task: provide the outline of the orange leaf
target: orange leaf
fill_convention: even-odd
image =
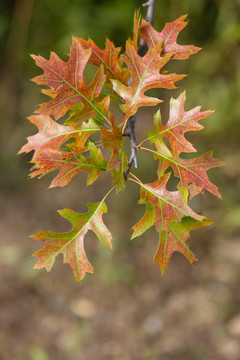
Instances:
[[[176,41],[180,31],[188,24],[184,20],[186,17],[186,15],[183,15],[173,22],[171,23],[167,23],[164,28],[161,32],[157,32],[148,21],[142,20],[141,31],[141,38],[146,41],[149,48],[153,48],[156,44],[161,43],[160,51],[162,56],[169,55],[173,59],[187,59],[191,55],[196,53],[201,49],[192,45],[179,45]]]
[[[73,43],[71,47],[69,61],[66,63],[59,59],[56,55],[52,53],[49,61],[40,56],[33,56],[36,62],[36,64],[44,70],[44,74],[40,75],[33,79],[37,84],[43,85],[47,85],[56,90],[54,98],[47,103],[43,104],[37,111],[37,113],[52,115],[57,119],[61,118],[75,103],[82,103],[84,107],[86,106],[91,108],[94,114],[103,116],[103,109],[101,104],[102,98],[99,97],[105,80],[104,70],[103,66],[100,66],[91,84],[89,85],[84,78],[83,73],[91,55],[91,49],[83,49],[79,42],[76,38],[73,38]],[[86,116],[82,120],[87,120]],[[92,112],[91,114],[88,118],[92,117]]]
[[[129,42],[126,43],[126,52],[123,58],[129,69],[132,77],[132,83],[130,86],[126,86],[116,80],[111,80],[112,82],[114,91],[118,93],[125,101],[125,104],[121,106],[125,113],[124,120],[125,121],[131,116],[135,114],[137,110],[141,106],[154,106],[162,101],[158,99],[144,95],[147,90],[155,88],[166,88],[170,89],[175,88],[174,83],[184,77],[186,75],[166,74],[167,75],[160,74],[160,71],[165,64],[170,60],[170,56],[160,57],[159,50],[161,44],[157,44],[154,48],[149,49],[147,53],[144,57],[139,56],[133,45]]]
[[[212,223],[211,221],[205,218],[201,221],[197,221],[197,220],[190,217],[187,217],[182,219],[179,223],[173,222],[169,223],[168,230],[162,231],[160,232],[160,236],[158,248],[156,253],[154,257],[154,263],[158,263],[160,267],[162,275],[164,273],[168,265],[170,259],[173,253],[177,251],[184,255],[191,264],[195,261],[197,261],[197,259],[188,246],[186,242],[190,235],[190,231],[199,228],[211,225]]]

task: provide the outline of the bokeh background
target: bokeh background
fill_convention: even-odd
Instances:
[[[92,186],[85,189],[85,175],[77,176],[66,188],[47,190],[50,183],[50,177],[39,180],[28,180],[29,162],[31,156],[15,156],[27,137],[37,131],[26,119],[45,99],[36,85],[28,80],[41,73],[28,54],[33,53],[48,57],[51,49],[66,61],[72,35],[92,39],[103,48],[106,36],[124,48],[125,39],[132,35],[132,22],[134,11],[142,5],[140,0],[7,0],[0,3],[0,176],[0,237],[0,360],[7,360],[175,360],[238,360],[240,356],[240,135],[239,117],[240,113],[240,0],[156,0],[155,28],[160,31],[166,22],[170,22],[183,14],[189,14],[189,24],[179,37],[179,43],[197,45],[204,49],[188,60],[172,62],[171,68],[176,72],[189,74],[174,91],[162,91],[164,98],[176,97],[185,89],[187,93],[187,109],[201,104],[204,110],[214,109],[215,113],[202,122],[206,129],[188,136],[201,153],[213,149],[215,156],[225,162],[227,166],[209,172],[210,179],[219,187],[223,200],[217,199],[207,193],[205,197],[199,197],[194,206],[214,221],[214,226],[193,232],[189,245],[200,261],[191,266],[181,254],[174,254],[165,275],[161,276],[159,266],[152,261],[158,242],[158,236],[153,229],[130,243],[131,228],[144,212],[144,207],[136,204],[139,194],[134,184],[129,184],[125,193],[117,196],[111,194],[107,201],[109,212],[103,217],[113,234],[113,252],[103,248],[92,234],[86,236],[86,248],[96,273],[86,276],[82,284],[77,284],[68,265],[63,265],[60,256],[51,272],[33,270],[35,259],[30,255],[42,245],[28,236],[41,230],[66,231],[70,227],[56,214],[56,209],[69,208],[81,212],[87,211],[86,203],[100,200],[106,192],[104,175]],[[141,154],[139,175],[144,180],[153,182],[157,164]],[[145,109],[139,113],[136,132],[139,140],[144,137],[146,126],[151,127],[152,112]],[[161,106],[163,116],[167,116],[168,106]]]

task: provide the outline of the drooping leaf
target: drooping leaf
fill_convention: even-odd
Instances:
[[[133,226],[133,233],[131,237],[131,239],[132,239],[141,235],[151,227],[155,224],[156,220],[154,207],[152,203],[150,202],[146,202],[146,211],[144,215],[138,222],[138,223]]]
[[[162,75],[160,71],[165,64],[170,60],[170,56],[160,57],[159,50],[161,44],[157,44],[152,48],[148,50],[147,54],[143,57],[139,56],[133,45],[127,41],[126,46],[126,53],[122,56],[130,71],[132,79],[132,83],[130,86],[126,86],[117,80],[111,80],[112,82],[114,91],[118,93],[125,101],[125,104],[121,106],[125,113],[124,120],[125,122],[130,116],[134,115],[140,106],[154,106],[162,101],[158,99],[144,95],[147,90],[155,88],[165,88],[170,89],[175,88],[174,83],[184,77],[186,75],[168,74]]]
[[[56,54],[52,53],[49,61],[40,56],[32,56],[36,62],[36,64],[44,70],[44,74],[40,75],[33,79],[37,84],[50,86],[51,88],[55,90],[53,99],[41,106],[37,111],[37,113],[52,115],[57,119],[61,118],[75,103],[82,103],[84,107],[87,107],[87,112],[83,111],[84,115],[81,121],[85,121],[94,114],[99,114],[103,116],[106,106],[107,99],[104,103],[100,95],[105,79],[104,70],[103,66],[100,66],[91,84],[88,84],[85,79],[83,73],[91,55],[91,49],[83,49],[79,41],[75,38],[73,38],[73,43],[70,50],[70,60],[66,63],[59,59]],[[86,115],[86,113],[92,114],[88,117]],[[79,122],[81,119],[79,116]]]
[[[47,271],[51,270],[55,260],[56,256],[63,253],[64,263],[68,263],[72,268],[76,281],[80,281],[84,278],[86,273],[93,273],[93,268],[87,258],[84,247],[84,237],[89,230],[93,231],[101,242],[106,246],[110,248],[112,247],[111,243],[112,237],[106,226],[103,222],[102,215],[107,212],[107,206],[103,200],[99,203],[88,203],[89,212],[85,214],[80,214],[72,210],[66,209],[58,211],[61,216],[71,222],[73,226],[71,231],[63,233],[58,233],[46,231],[41,231],[37,234],[31,236],[34,238],[41,241],[46,242],[44,247],[40,251],[35,252],[33,256],[38,257],[39,259],[35,266],[36,270],[45,267]],[[47,241],[48,238],[51,241]]]
[[[41,176],[40,177],[45,175],[51,171],[58,169],[59,171],[55,178],[51,181],[50,188],[61,186],[60,187],[66,186],[72,179],[76,175],[83,171],[88,171],[87,185],[89,185],[96,181],[101,171],[106,171],[107,162],[103,158],[101,151],[94,144],[90,142],[88,145],[88,149],[92,157],[88,158],[83,155],[79,154],[78,156],[74,155],[70,152],[50,150],[49,151],[45,151],[36,159],[36,163],[38,167],[38,169],[32,172],[31,177]]]
[[[170,172],[156,181],[152,183],[144,184],[140,184],[141,187],[139,204],[145,204],[149,203],[153,206],[148,206],[148,211],[145,215],[144,214],[145,218],[140,220],[140,225],[139,223],[134,226],[134,233],[133,237],[138,236],[137,234],[142,233],[140,228],[144,223],[147,230],[146,222],[155,223],[157,231],[167,230],[170,222],[173,221],[179,222],[182,218],[186,216],[190,216],[198,221],[202,221],[203,217],[195,213],[188,205],[184,203],[181,192],[179,191],[169,191],[166,189],[166,185],[170,177]]]
[[[148,139],[155,143],[156,147],[158,147],[158,142],[162,142],[162,137],[167,137],[170,143],[172,150],[173,154],[177,156],[182,152],[194,152],[196,151],[191,143],[184,136],[186,132],[193,131],[200,131],[203,127],[198,121],[205,118],[213,112],[211,111],[200,111],[200,105],[186,112],[184,110],[184,106],[186,99],[185,91],[180,96],[176,99],[171,98],[170,103],[170,114],[168,122],[165,126],[162,125],[160,111],[157,112],[154,117],[154,128],[152,133],[148,132]]]
[[[116,126],[114,122],[114,116],[109,112],[109,119],[111,123],[111,131],[103,127],[100,128],[103,148],[110,148],[111,152],[110,160],[108,162],[107,171],[110,171],[112,174],[113,183],[117,185],[117,192],[125,189],[125,180],[123,174],[124,170],[123,169],[123,163],[122,159],[123,153],[123,148],[122,129]]]
[[[190,235],[190,231],[203,227],[211,225],[212,223],[211,221],[205,218],[201,221],[196,220],[191,217],[185,217],[178,223],[173,221],[168,224],[168,230],[161,231],[160,234],[159,243],[157,251],[154,257],[154,263],[158,263],[160,267],[162,275],[164,273],[168,265],[170,259],[173,253],[177,251],[183,254],[187,259],[191,263],[198,260],[189,248],[186,242]]]
[[[182,15],[178,19],[171,23],[166,23],[164,29],[160,32],[156,31],[148,21],[142,20],[141,31],[141,38],[146,41],[149,48],[153,48],[156,44],[161,43],[161,46],[159,50],[162,56],[169,55],[173,59],[187,59],[191,55],[196,53],[201,49],[197,47],[192,45],[181,45],[177,44],[177,38],[180,32],[188,23],[184,21],[187,15]]]
[[[162,274],[163,274],[167,267],[173,252],[177,251],[181,253],[187,258],[190,263],[197,260],[193,253],[190,250],[186,242],[190,235],[190,231],[199,228],[211,225],[213,223],[204,217],[194,213],[189,206],[185,206],[181,196],[180,192],[168,192],[165,187],[170,174],[168,174],[152,184],[151,184],[144,184],[144,192],[141,188],[141,194],[139,203],[146,203],[146,211],[144,215],[133,228],[134,232],[133,233],[131,239],[141,235],[152,226],[155,225],[160,237],[157,251],[154,258],[154,262],[159,264]],[[191,198],[199,193],[201,188],[194,186],[190,186],[190,198]],[[151,190],[151,194],[146,194],[146,189],[149,193],[149,185]],[[177,213],[172,215],[171,210]],[[173,199],[175,200],[173,204]]]
[[[111,130],[107,130],[106,128],[102,127],[100,128],[102,140],[102,147],[111,149],[111,157],[108,163],[108,169],[109,171],[119,166],[118,165],[119,153],[121,152],[122,148],[123,141],[122,138],[122,130],[120,127],[116,127],[115,123],[114,122],[114,118],[112,114],[110,112],[109,117],[109,119],[111,123]]]
[[[122,151],[121,154],[121,158],[117,159],[116,164],[117,165],[110,170],[111,172],[113,184],[116,184],[116,189],[117,193],[121,191],[124,191],[126,187],[126,182],[123,174],[124,174],[125,171],[127,167],[128,162],[127,157],[124,151]]]

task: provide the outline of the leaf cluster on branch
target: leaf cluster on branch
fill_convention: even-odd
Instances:
[[[136,119],[135,115],[140,107],[157,105],[164,100],[147,95],[147,90],[159,88],[175,89],[175,83],[183,78],[184,74],[167,73],[165,67],[173,59],[185,60],[200,49],[192,45],[180,45],[177,41],[178,34],[186,26],[185,15],[171,23],[167,23],[161,32],[154,29],[150,22],[146,21],[136,12],[134,18],[134,29],[132,39],[127,40],[124,54],[107,38],[105,49],[101,49],[90,39],[73,38],[68,62],[61,60],[55,53],[51,53],[49,60],[39,56],[31,55],[37,64],[44,72],[33,79],[39,85],[47,86],[43,92],[50,97],[49,101],[41,105],[29,119],[38,129],[38,133],[30,137],[19,153],[34,151],[32,161],[31,177],[42,177],[53,171],[57,171],[49,187],[66,186],[74,176],[86,170],[88,174],[86,185],[94,184],[101,172],[110,173],[112,178],[113,186],[99,203],[89,203],[89,212],[81,214],[68,209],[59,211],[60,215],[72,223],[72,230],[65,233],[42,231],[32,237],[43,242],[45,246],[34,254],[38,259],[35,269],[45,268],[50,271],[58,254],[63,254],[64,262],[71,265],[76,281],[81,281],[87,272],[92,273],[93,269],[84,251],[84,236],[91,229],[105,246],[111,247],[112,236],[102,219],[103,214],[107,212],[106,197],[115,188],[117,192],[124,191],[127,179],[137,184],[141,190],[139,204],[146,204],[146,211],[143,217],[134,225],[132,238],[140,236],[154,224],[159,235],[159,245],[153,261],[158,263],[163,274],[174,251],[182,253],[191,264],[196,258],[189,248],[187,242],[191,230],[211,225],[211,221],[191,209],[189,202],[193,197],[206,190],[219,197],[218,188],[208,179],[207,170],[223,164],[212,156],[212,152],[186,159],[181,156],[182,153],[191,153],[196,151],[184,134],[190,131],[199,131],[204,127],[198,123],[213,111],[201,111],[199,106],[186,111],[185,106],[186,97],[185,92],[170,100],[169,120],[163,126],[159,109],[154,116],[152,133],[147,129],[146,138],[138,146],[134,131]],[[137,152],[149,151],[158,162],[157,180],[151,183],[144,184],[130,169],[133,162],[138,166]],[[117,101],[120,105],[123,118],[116,122],[109,106]],[[94,65],[97,70],[90,84],[83,75],[88,65]],[[132,152],[129,160],[123,148],[123,136],[129,136]],[[179,181],[175,191],[168,191],[167,186],[172,172]],[[142,54],[138,44],[140,38],[147,46],[146,54]],[[106,159],[103,155],[102,148],[110,148],[110,157]],[[143,146],[143,143],[154,144],[155,148]],[[62,118],[62,125],[56,122]],[[95,141],[97,133],[100,141]]]

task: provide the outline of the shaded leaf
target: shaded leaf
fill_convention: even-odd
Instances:
[[[56,256],[62,253],[63,254],[64,262],[69,264],[73,270],[76,281],[81,281],[87,272],[93,273],[93,268],[87,258],[84,247],[84,237],[89,230],[93,231],[101,242],[107,247],[111,248],[111,243],[112,237],[109,231],[103,222],[102,215],[107,212],[107,206],[103,200],[99,203],[88,203],[89,212],[85,214],[80,214],[72,210],[66,209],[58,211],[61,216],[71,222],[73,226],[71,231],[63,233],[58,233],[46,231],[41,231],[37,234],[31,237],[44,242],[49,239],[43,249],[36,252],[32,255],[39,258],[39,260],[35,266],[36,270],[45,267],[47,271],[51,270],[55,260]]]
[[[102,147],[111,149],[111,157],[108,163],[108,167],[107,170],[111,170],[114,168],[118,168],[118,164],[119,164],[118,160],[121,158],[121,154],[123,142],[122,137],[122,130],[120,127],[116,127],[113,116],[110,112],[109,117],[109,119],[111,123],[111,130],[108,130],[103,127],[100,128],[102,140]]]
[[[94,119],[97,124],[103,124],[104,122],[104,117],[101,115],[99,115],[99,112],[105,114],[107,111],[109,107],[110,103],[110,97],[106,96],[103,100],[99,101],[94,108],[92,104],[86,103],[84,107],[84,105],[80,106],[78,106],[78,109],[73,106],[70,110],[70,115],[68,119],[66,120],[65,124],[70,124],[73,126],[87,120],[91,118],[95,118]],[[96,110],[96,109],[100,111],[96,111]]]
[[[179,191],[169,191],[165,188],[170,176],[170,172],[156,181],[152,183],[144,184],[140,184],[141,187],[139,204],[144,204],[149,203],[153,206],[148,208],[148,211],[151,210],[151,215],[149,218],[149,212],[145,214],[146,220],[151,221],[151,225],[154,221],[157,231],[167,230],[170,222],[173,221],[179,222],[182,218],[186,216],[190,216],[198,221],[202,221],[203,217],[195,213],[188,205],[184,203],[181,192]],[[140,234],[139,224],[134,227],[136,232]],[[153,214],[152,208],[155,210]],[[145,223],[146,221],[142,222]]]
[[[117,193],[121,191],[124,191],[126,187],[126,182],[123,174],[127,167],[127,163],[128,163],[127,157],[124,151],[122,151],[121,154],[121,159],[117,159],[117,163],[115,167],[111,169],[111,172],[113,184],[116,184],[116,189]]]
[[[56,177],[51,181],[50,188],[56,187],[58,186],[62,187],[67,185],[72,179],[76,175],[83,171],[88,171],[87,185],[89,185],[96,181],[101,171],[106,171],[107,162],[103,158],[101,151],[92,143],[88,143],[88,150],[90,151],[91,157],[87,158],[81,154],[77,156],[69,152],[51,150],[43,152],[36,160],[37,165],[39,168],[31,173],[31,177],[41,176],[40,177],[45,175],[50,171],[58,169],[59,171]]]
[[[175,221],[169,223],[168,230],[161,231],[160,234],[159,243],[157,251],[154,257],[154,263],[158,263],[160,267],[162,275],[164,273],[168,265],[170,259],[173,253],[177,251],[184,255],[190,263],[198,260],[189,248],[186,242],[190,235],[190,231],[203,227],[211,225],[212,223],[211,221],[205,218],[201,221],[196,220],[191,217],[185,217],[179,223],[173,222]]]
[[[108,162],[107,171],[111,171],[113,182],[117,187],[117,192],[125,189],[125,180],[123,175],[124,171],[123,166],[123,148],[122,129],[116,126],[114,122],[114,116],[109,112],[109,119],[111,123],[111,130],[108,130],[102,127],[100,128],[102,139],[102,144],[103,148],[109,148],[111,151],[111,156]]]

